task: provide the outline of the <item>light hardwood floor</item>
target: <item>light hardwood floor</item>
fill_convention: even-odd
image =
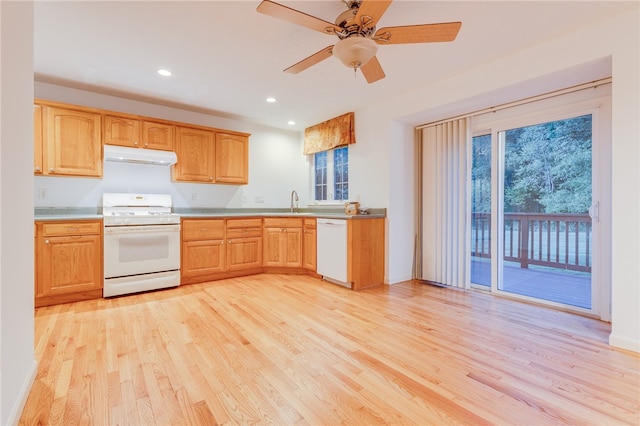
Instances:
[[[510,424],[533,425],[560,424],[639,424],[640,355],[607,346],[609,323],[473,292],[445,289],[409,282],[356,292],[309,277],[264,274],[111,299],[81,302],[36,309],[35,351],[40,367],[19,424],[131,424],[135,425],[240,424],[364,425],[379,424]]]

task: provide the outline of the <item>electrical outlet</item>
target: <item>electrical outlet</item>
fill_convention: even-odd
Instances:
[[[39,188],[38,193],[38,197],[41,199],[45,199],[47,196],[47,189],[45,188]]]
[[[191,195],[192,202],[193,201],[197,201],[197,193],[193,192]]]
[[[264,203],[264,196],[255,196],[255,203]]]

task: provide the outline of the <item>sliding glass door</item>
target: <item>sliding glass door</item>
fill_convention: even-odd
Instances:
[[[502,155],[501,191],[502,207],[501,217],[502,229],[501,241],[502,245],[498,290],[532,298],[589,310],[592,306],[592,282],[591,277],[593,242],[591,218],[589,212],[592,202],[592,114],[586,114],[574,117],[504,130],[497,133]]]
[[[606,278],[611,271],[607,255],[610,241],[602,229],[609,229],[609,201],[606,189],[610,184],[608,177],[610,151],[605,143],[610,137],[610,127],[609,112],[610,102],[604,97],[593,100],[577,98],[583,102],[547,110],[534,105],[522,107],[524,114],[510,112],[499,117],[489,115],[474,121],[472,127],[470,181],[469,236],[468,242],[471,287],[573,310],[585,312],[607,319],[610,296]],[[579,96],[588,97],[583,91]]]
[[[470,243],[471,251],[471,283],[488,288],[491,286],[491,203],[492,181],[491,173],[492,167],[492,146],[490,133],[472,137],[471,201],[471,239]]]

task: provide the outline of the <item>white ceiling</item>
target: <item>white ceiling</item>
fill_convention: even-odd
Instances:
[[[371,85],[332,57],[297,75],[282,73],[283,69],[336,42],[336,38],[255,12],[260,0],[243,1],[64,1],[41,1],[35,3],[34,26],[34,64],[36,80],[211,113],[270,126],[297,131],[346,112],[399,95],[451,75],[505,56],[632,7],[634,2],[534,1],[394,1],[379,22],[377,27],[458,21],[463,23],[457,39],[449,43],[380,46],[377,56],[387,77]],[[340,0],[280,1],[285,5],[331,22],[346,8]],[[168,68],[174,73],[170,79],[156,75],[157,68]],[[263,100],[270,95],[279,101],[270,105]],[[287,120],[295,120],[296,126],[287,126]]]

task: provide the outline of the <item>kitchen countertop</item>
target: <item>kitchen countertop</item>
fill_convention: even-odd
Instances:
[[[369,209],[370,213],[365,215],[348,215],[339,210],[311,209],[300,209],[299,212],[292,213],[287,209],[204,209],[174,208],[174,212],[185,218],[223,218],[228,217],[232,218],[247,217],[301,217],[343,219],[353,219],[386,218],[386,209]],[[103,218],[101,210],[94,208],[36,208],[34,214],[34,220],[39,221],[78,220],[99,220]]]

